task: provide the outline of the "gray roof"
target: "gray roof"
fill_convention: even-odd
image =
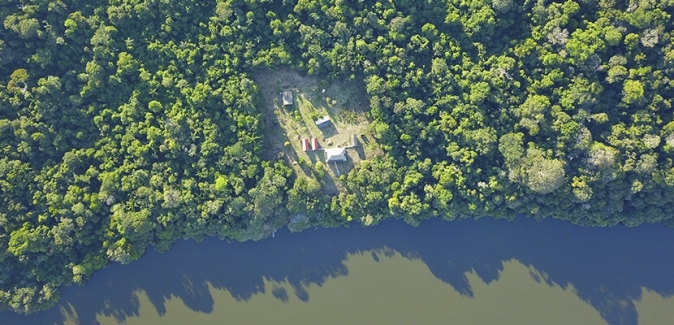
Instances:
[[[293,103],[293,96],[292,91],[288,90],[287,90],[285,91],[284,91],[282,96],[283,104],[284,105],[286,106],[294,104]]]
[[[329,116],[325,116],[319,119],[315,120],[315,124],[319,127],[322,127],[327,125],[330,121],[330,117]]]

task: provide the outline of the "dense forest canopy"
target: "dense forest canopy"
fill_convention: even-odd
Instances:
[[[581,225],[601,226],[660,222],[674,226],[674,123],[672,107],[674,80],[673,16],[674,0],[454,0],[432,1],[350,0],[226,0],[4,0],[0,5],[0,172],[0,308],[28,314],[49,307],[58,300],[60,286],[84,283],[94,272],[113,262],[127,263],[139,258],[150,244],[166,251],[177,239],[211,236],[241,240],[258,240],[287,224],[294,232],[313,226],[335,227],[354,221],[368,226],[388,217],[402,218],[412,225],[431,217],[453,218],[534,216],[560,218]],[[364,82],[370,102],[371,130],[385,152],[337,179],[344,188],[337,196],[321,194],[322,178],[297,175],[286,162],[262,160],[261,145],[265,135],[259,90],[250,73],[283,66],[319,76]]]

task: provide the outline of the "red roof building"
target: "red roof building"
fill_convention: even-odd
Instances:
[[[319,144],[317,138],[313,138],[311,143],[312,145],[312,150],[319,150]]]
[[[309,139],[305,139],[307,138],[303,139],[303,149],[305,152],[310,151],[310,148]]]

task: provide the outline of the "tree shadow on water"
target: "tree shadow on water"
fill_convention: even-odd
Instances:
[[[215,239],[208,239],[200,243],[185,241],[177,243],[169,252],[162,254],[151,251],[139,260],[128,265],[115,265],[94,275],[87,285],[62,289],[62,300],[55,308],[26,317],[8,313],[0,314],[0,324],[63,324],[63,311],[76,314],[81,324],[96,324],[96,314],[111,316],[120,322],[139,313],[139,303],[134,292],[144,290],[160,316],[166,313],[165,300],[177,296],[192,310],[206,313],[213,312],[214,302],[208,286],[227,290],[237,299],[244,301],[259,293],[265,293],[265,281],[286,282],[293,287],[293,294],[284,289],[274,285],[271,295],[286,303],[291,293],[304,302],[312,299],[306,289],[311,284],[321,285],[329,278],[349,275],[344,262],[349,254],[369,253],[376,262],[383,255],[390,255],[396,252],[407,258],[422,260],[437,278],[449,284],[464,296],[474,296],[466,272],[475,272],[486,284],[496,281],[504,267],[503,262],[515,259],[539,272],[531,274],[534,280],[565,288],[572,285],[579,297],[593,306],[610,325],[638,325],[638,317],[634,302],[641,298],[642,287],[667,297],[674,293],[674,255],[669,248],[674,242],[674,230],[657,225],[645,225],[640,227],[584,228],[553,220],[536,221],[522,217],[510,222],[485,218],[476,221],[468,220],[449,222],[430,220],[415,229],[399,221],[387,221],[375,227],[308,230],[291,235],[287,230],[278,231],[275,237],[257,242],[229,243]]]

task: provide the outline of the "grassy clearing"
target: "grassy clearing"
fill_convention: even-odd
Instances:
[[[337,194],[340,189],[337,174],[345,174],[364,160],[382,153],[370,131],[366,113],[369,103],[362,82],[350,81],[339,81],[328,83],[313,76],[304,76],[287,68],[281,68],[277,70],[262,70],[252,75],[258,85],[263,102],[265,136],[263,157],[269,160],[284,159],[292,166],[297,174],[321,179],[324,191],[329,194]],[[347,161],[327,164],[323,150],[303,152],[302,139],[318,139],[321,148],[346,147],[351,146],[351,134],[356,134],[359,145],[353,148],[347,148]],[[287,90],[292,91],[294,104],[289,106],[282,106],[281,93]],[[315,120],[326,115],[330,117],[332,123],[328,126],[320,129],[315,125]],[[324,172],[319,171],[323,165]]]

